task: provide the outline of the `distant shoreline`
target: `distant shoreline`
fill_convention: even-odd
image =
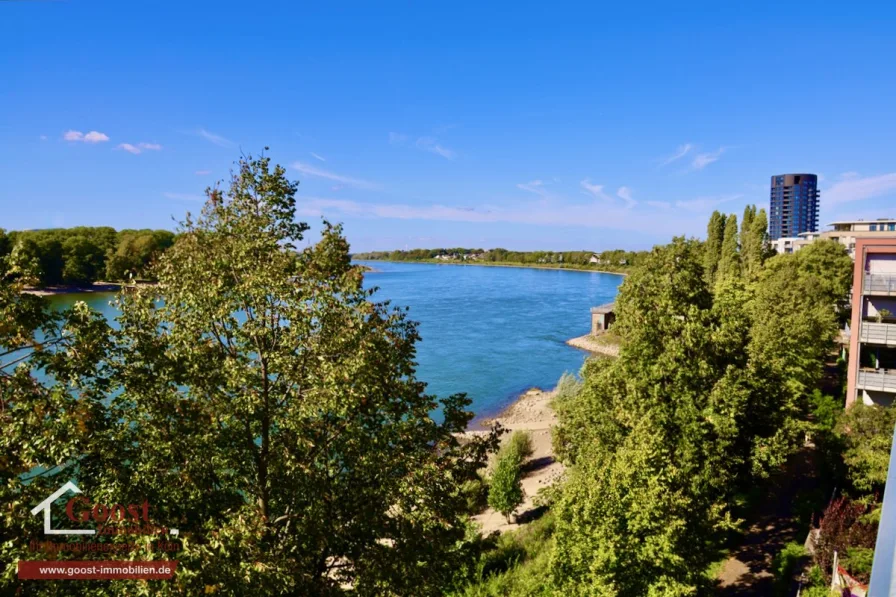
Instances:
[[[88,294],[95,293],[116,292],[120,291],[125,284],[121,283],[105,282],[101,281],[88,286],[70,285],[60,285],[48,286],[43,288],[33,287],[27,287],[21,292],[37,296],[52,296],[72,294]],[[155,285],[155,282],[137,282],[133,283],[128,283],[127,286],[140,286]]]
[[[396,260],[376,259],[366,260],[360,259],[357,261],[372,262],[407,263],[412,264],[416,263],[441,265],[496,267],[521,268],[528,269],[538,269],[562,271],[568,271],[609,274],[623,276],[627,276],[628,272],[618,272],[577,267],[566,267],[550,266],[534,264],[486,263],[474,263],[434,260]]]

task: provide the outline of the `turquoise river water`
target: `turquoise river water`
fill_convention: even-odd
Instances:
[[[457,392],[466,392],[472,400],[472,410],[480,417],[496,414],[522,392],[532,387],[552,387],[564,371],[578,372],[587,354],[568,346],[564,341],[589,332],[590,307],[613,300],[623,277],[615,274],[522,268],[378,262],[366,262],[377,271],[366,274],[366,285],[379,287],[375,300],[389,300],[393,306],[410,307],[410,317],[419,322],[422,340],[418,345],[418,378],[428,383],[428,392],[443,396]],[[116,310],[109,305],[111,293],[58,295],[50,299],[55,308],[63,308],[80,299],[112,318]]]

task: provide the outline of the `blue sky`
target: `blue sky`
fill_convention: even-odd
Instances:
[[[761,5],[757,3],[644,3],[406,2],[125,2],[0,0],[0,227],[12,229],[83,225],[173,228],[186,211],[198,211],[204,188],[225,176],[240,152],[257,153],[265,146],[300,184],[299,213],[316,228],[321,215],[343,223],[354,250],[449,246],[561,249],[647,248],[676,234],[702,235],[712,209],[741,213],[747,202],[767,207],[770,175],[787,172],[813,172],[822,176],[821,222],[850,217],[896,217],[896,35],[896,5],[888,3]]]

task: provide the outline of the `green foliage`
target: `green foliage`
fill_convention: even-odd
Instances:
[[[484,540],[485,547],[478,563],[463,577],[461,587],[455,592],[449,594],[453,597],[522,597],[555,595],[547,573],[551,551],[554,526],[553,516],[549,513],[541,518],[517,530]]]
[[[716,279],[719,262],[721,256],[722,242],[725,231],[725,219],[720,212],[714,211],[710,217],[707,229],[707,239],[704,245],[704,253],[703,262],[705,281],[708,287],[713,287]]]
[[[801,543],[792,541],[785,545],[783,549],[774,557],[772,564],[772,568],[775,578],[775,586],[774,590],[775,594],[781,597],[788,597],[790,593],[790,588],[796,572],[799,568],[807,554],[807,552]]]
[[[716,283],[727,280],[740,277],[742,271],[741,256],[739,251],[737,218],[735,214],[730,214],[725,222],[724,234],[722,242],[716,278]]]
[[[473,514],[481,513],[488,506],[488,495],[489,491],[487,481],[478,474],[475,478],[463,482],[460,486],[460,492],[464,497],[466,501],[466,512]]]
[[[858,581],[868,582],[872,568],[874,556],[874,550],[869,547],[848,547],[846,552],[843,565]]]
[[[0,283],[0,340],[1,348],[21,350],[31,358],[0,378],[0,504],[1,592],[32,591],[15,576],[15,561],[29,557],[28,540],[41,537],[41,524],[27,511],[69,478],[102,503],[150,502],[153,521],[180,529],[181,550],[171,556],[180,562],[175,580],[163,583],[103,582],[96,595],[338,595],[441,595],[476,554],[465,517],[470,503],[461,485],[472,480],[498,442],[495,434],[459,441],[472,415],[463,394],[436,400],[415,377],[416,325],[402,312],[372,300],[373,291],[364,289],[340,228],[325,223],[319,243],[294,253],[308,226],[296,222],[295,185],[265,158],[241,160],[226,192],[212,190],[201,214],[184,220],[177,240],[148,271],[161,282],[120,295],[116,330],[83,303],[56,315],[42,310],[46,303],[20,292],[21,279]],[[44,583],[53,594],[81,593],[81,585]],[[43,343],[32,342],[37,329]]]
[[[857,402],[842,414],[837,424],[837,431],[844,444],[843,459],[847,467],[849,480],[857,490],[867,493],[881,489],[886,481],[893,435],[896,424],[896,409],[870,406]]]
[[[526,448],[518,439],[515,443],[511,442],[498,453],[489,482],[488,497],[488,505],[505,516],[509,522],[514,511],[523,501],[523,493],[521,483],[523,454],[520,450]],[[526,441],[528,442],[528,436],[524,436]]]
[[[528,431],[522,430],[517,430],[512,432],[506,444],[500,450],[498,456],[500,457],[505,454],[509,455],[511,454],[521,462],[530,457],[533,451],[531,441],[531,437]]]
[[[151,262],[173,244],[174,233],[162,230],[125,230],[118,232],[108,227],[75,227],[66,229],[51,229],[28,231],[13,231],[0,237],[0,258],[9,254],[9,261],[7,265],[29,282],[39,286],[66,284],[71,285],[89,285],[104,278],[111,281],[126,280],[130,271],[138,275],[146,273]]]

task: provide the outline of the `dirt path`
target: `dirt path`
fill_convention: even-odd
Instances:
[[[716,595],[724,597],[759,596],[773,595],[774,575],[772,569],[772,560],[789,541],[797,541],[802,543],[805,538],[804,531],[796,518],[793,506],[797,493],[811,490],[819,481],[814,475],[813,450],[807,447],[793,457],[784,471],[768,481],[766,492],[754,507],[745,517],[749,526],[747,531],[724,564],[717,579]]]

